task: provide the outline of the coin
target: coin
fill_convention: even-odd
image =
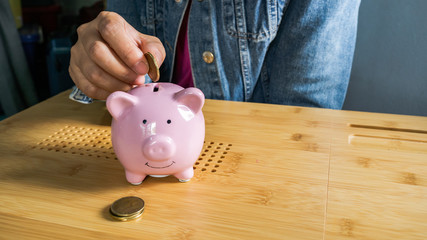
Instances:
[[[152,81],[156,82],[159,80],[160,76],[159,68],[156,60],[153,55],[149,52],[148,52],[144,54],[144,55],[147,60],[149,67],[149,69],[148,74]]]
[[[113,219],[121,221],[129,221],[137,219],[144,213],[142,212],[134,216],[124,217],[117,216],[111,213],[111,212],[110,210],[110,215]]]
[[[124,197],[117,200],[110,206],[110,213],[113,218],[117,220],[124,221],[132,220],[137,218],[141,216],[144,210],[145,203],[141,198],[134,196],[127,196],[129,197]]]

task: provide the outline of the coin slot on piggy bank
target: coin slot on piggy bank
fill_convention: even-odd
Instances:
[[[183,88],[173,83],[150,83],[127,92],[118,91],[111,94],[107,100],[107,108],[113,118],[111,129],[111,138],[114,151],[125,170],[127,181],[135,185],[140,184],[147,175],[158,177],[173,175],[182,182],[188,181],[194,176],[193,167],[202,149],[205,135],[205,124],[202,109],[205,98],[201,90],[194,88]]]

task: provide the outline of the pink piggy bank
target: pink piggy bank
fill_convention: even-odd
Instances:
[[[173,175],[182,182],[188,181],[194,176],[193,166],[202,149],[205,135],[205,124],[202,109],[205,100],[203,92],[196,88],[189,88],[185,89],[175,84],[169,83],[151,83],[133,89],[127,93],[120,91],[112,93],[107,100],[107,108],[113,117],[111,133],[113,148],[118,158],[125,170],[127,181],[135,185],[140,184],[146,176],[161,177]]]

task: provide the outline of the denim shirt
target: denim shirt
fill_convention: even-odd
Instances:
[[[188,26],[188,40],[193,78],[195,86],[203,91],[205,98],[318,107],[338,109],[342,107],[348,84],[355,44],[358,11],[360,0],[327,0],[321,1],[297,0],[192,0]],[[166,58],[160,69],[161,81],[171,82],[174,56],[178,33],[189,0],[108,0],[107,9],[118,13],[140,32],[158,37],[164,45],[166,52]]]

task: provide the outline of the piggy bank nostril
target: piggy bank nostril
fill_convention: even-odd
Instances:
[[[163,147],[162,147],[155,147],[152,149],[152,153],[155,154],[161,154],[166,151],[165,150]]]

